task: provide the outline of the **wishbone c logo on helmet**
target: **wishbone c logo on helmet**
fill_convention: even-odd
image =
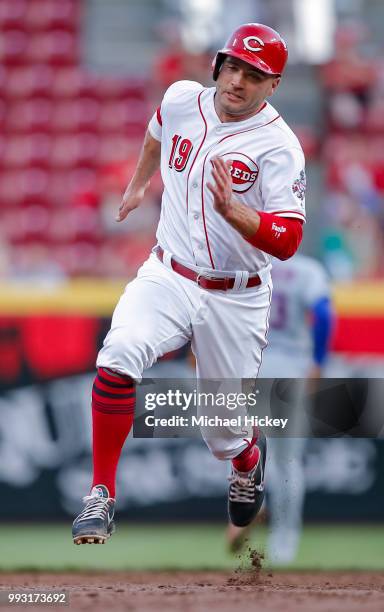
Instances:
[[[244,37],[243,41],[245,49],[256,52],[261,51],[264,46],[264,42],[258,37],[254,36],[249,36],[245,38]],[[256,41],[256,45],[254,44]]]
[[[223,48],[218,51],[212,63],[213,75],[213,79],[216,80],[218,76],[224,60],[227,55],[240,59],[250,64],[259,70],[271,76],[279,76],[283,73],[288,57],[288,50],[285,42],[278,32],[268,26],[257,23],[250,23],[239,26],[233,33],[228,40]]]

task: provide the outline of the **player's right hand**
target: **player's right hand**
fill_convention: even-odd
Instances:
[[[123,221],[131,211],[135,210],[141,203],[144,197],[146,190],[149,185],[149,180],[143,187],[134,189],[131,185],[128,186],[123,196],[122,202],[115,220],[119,222]]]

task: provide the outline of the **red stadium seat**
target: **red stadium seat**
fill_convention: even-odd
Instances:
[[[102,105],[99,123],[101,131],[112,132],[126,130],[131,134],[135,131],[137,136],[141,136],[147,125],[149,117],[149,110],[147,104],[143,101],[132,99],[127,100],[113,101],[106,102]]]
[[[77,205],[71,207],[68,211],[68,220],[71,227],[75,239],[97,241],[101,236],[101,224],[99,211],[97,207],[85,205]]]
[[[47,63],[53,66],[63,66],[72,65],[77,62],[77,39],[74,34],[63,30],[51,30],[51,31],[35,33],[30,36],[28,47],[28,61],[31,63]]]
[[[5,67],[0,64],[0,95],[3,99],[7,98],[7,90],[6,92],[9,76],[9,72]]]
[[[77,0],[62,0],[59,2],[56,0],[51,1],[50,26],[52,28],[64,28],[73,30],[77,28],[81,17],[82,3]]]
[[[54,139],[51,155],[51,168],[64,169],[71,168],[75,165],[76,155],[76,138],[72,135],[65,136],[59,136]]]
[[[10,138],[6,141],[5,146],[3,153],[1,157],[3,167],[8,169],[24,167],[27,163],[28,153],[28,137],[24,136],[15,136]]]
[[[10,204],[18,203],[19,204],[26,203],[41,202],[46,201],[50,195],[48,188],[48,181],[49,175],[43,168],[35,168],[8,170],[0,171],[0,202]]]
[[[75,131],[75,119],[73,111],[73,104],[72,100],[66,101],[59,100],[55,104],[52,117],[52,128],[55,133],[71,133]]]
[[[0,132],[4,132],[6,120],[7,110],[7,106],[6,102],[2,99],[0,99]]]
[[[19,99],[23,99],[36,96],[43,96],[50,97],[52,93],[53,71],[50,67],[43,65],[38,65],[13,69],[9,71],[6,79],[5,94],[10,100]]]
[[[0,5],[0,30],[19,29],[23,29],[25,21],[25,17],[27,4],[26,0],[1,0]]]
[[[33,99],[21,102],[17,102],[10,106],[7,118],[6,127],[7,131],[14,132],[21,132],[28,133],[33,132],[50,131],[51,127],[52,108],[53,108],[52,102],[46,98],[33,98]]]
[[[72,198],[74,195],[76,200],[78,194],[83,193],[89,193],[91,192],[98,193],[98,174],[95,169],[87,168],[79,168],[74,170],[73,170],[67,174],[67,186]]]
[[[79,3],[72,0],[35,0],[29,2],[24,19],[25,26],[29,31],[38,30],[47,30],[59,28],[74,31],[77,29],[79,16]]]
[[[148,98],[148,91],[150,84],[147,80],[139,79],[134,80],[132,79],[122,80],[121,87],[121,99],[132,99],[141,101],[145,102]]]
[[[26,168],[30,166],[48,167],[49,163],[51,144],[51,138],[45,134],[40,133],[31,135],[13,136],[8,139],[5,148],[2,158],[4,168]]]
[[[23,195],[23,191],[21,179],[21,172],[17,170],[2,170],[0,173],[0,199],[1,207],[6,206],[10,206],[20,202]]]
[[[51,164],[52,168],[60,169],[67,169],[79,167],[93,168],[97,163],[99,143],[97,136],[88,133],[85,134],[60,136],[55,139],[51,157]]]
[[[73,199],[76,194],[90,192],[98,193],[98,177],[96,169],[84,167],[86,168],[68,169],[56,169],[50,172],[49,177],[49,184],[48,191],[53,203],[58,206],[67,206]]]
[[[98,77],[92,74],[84,72],[77,67],[72,66],[60,68],[56,71],[55,78],[52,88],[52,92],[53,96],[59,99],[76,98],[80,96],[94,97],[97,98],[97,83]]]
[[[100,143],[99,138],[95,134],[89,133],[82,133],[78,135],[76,142],[76,167],[85,167],[90,168],[98,165],[98,155]]]
[[[56,243],[62,243],[71,241],[74,237],[71,225],[68,218],[68,209],[67,205],[63,205],[51,210],[51,215],[49,233],[48,237],[52,244]]]
[[[101,132],[112,133],[116,132],[121,134],[122,128],[124,121],[125,113],[124,106],[124,102],[118,101],[111,101],[109,102],[105,102],[102,106],[99,119],[99,128]]]
[[[121,78],[111,77],[99,77],[97,85],[97,91],[96,93],[99,98],[105,101],[117,101],[123,98],[125,89],[124,86],[124,82]]]
[[[131,150],[132,146],[129,139],[125,136],[121,135],[113,135],[115,136],[104,137],[102,140],[99,155],[99,165],[104,166],[126,160]]]
[[[133,137],[139,137],[143,135],[145,131],[149,117],[148,116],[148,110],[145,104],[140,101],[130,100],[123,103],[123,117],[122,126],[126,134],[128,134]]]
[[[27,166],[38,166],[47,168],[50,164],[50,155],[52,144],[51,138],[47,135],[42,133],[39,133],[28,136],[28,149]]]
[[[53,96],[58,99],[74,98],[78,96],[79,88],[79,82],[81,73],[78,67],[66,67],[56,70],[52,90]]]
[[[28,37],[22,30],[10,30],[2,33],[2,39],[0,47],[0,63],[6,66],[21,66],[27,63],[28,49]]]
[[[53,119],[53,129],[58,132],[94,131],[98,130],[98,119],[100,108],[99,102],[92,98],[81,98],[79,99],[66,101],[56,104]]]
[[[50,222],[50,211],[49,206],[36,203],[21,207],[19,214],[20,230],[19,240],[27,241],[34,240],[41,240],[44,242],[47,238]]]
[[[53,203],[58,206],[62,205],[68,202],[68,171],[60,169],[51,170],[48,177],[49,183],[48,190]]]
[[[9,201],[7,204],[2,205],[2,220],[1,220],[4,236],[9,244],[13,246],[16,243],[23,239],[24,236],[22,230],[22,226],[20,221],[21,213],[21,209],[12,202],[9,205]],[[12,259],[14,259],[14,252],[12,248]]]
[[[31,167],[20,172],[19,179],[21,187],[21,199],[24,204],[29,204],[38,202],[40,203],[49,201],[51,195],[48,188],[49,186],[49,174],[46,169],[44,169],[37,167]]]

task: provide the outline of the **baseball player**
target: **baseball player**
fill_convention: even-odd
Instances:
[[[267,487],[270,522],[270,533],[267,544],[268,558],[275,564],[287,564],[294,560],[299,545],[305,489],[303,459],[306,432],[303,378],[319,378],[326,360],[332,328],[333,316],[328,279],[324,269],[316,259],[297,254],[287,262],[274,261],[272,274],[274,290],[270,319],[269,344],[263,354],[262,364],[259,373],[259,378],[292,378],[301,379],[296,386],[296,398],[288,407],[288,417],[296,421],[293,425],[293,437],[270,438],[268,450]],[[240,550],[246,535],[246,531],[229,525],[228,538],[231,551]],[[279,398],[274,385],[270,399],[277,414],[285,407],[279,404]]]
[[[156,246],[134,280],[128,284],[114,312],[111,327],[97,359],[97,375],[93,386],[92,403],[94,472],[91,493],[84,498],[85,507],[73,524],[74,543],[104,543],[114,530],[115,476],[121,450],[132,426],[135,403],[135,385],[141,381],[143,373],[163,354],[178,348],[190,340],[196,360],[197,378],[254,379],[257,375],[266,338],[271,297],[270,255],[286,260],[294,254],[302,238],[302,226],[305,220],[305,176],[303,151],[296,137],[267,99],[278,87],[287,59],[287,45],[278,33],[265,25],[252,23],[239,26],[212,62],[215,87],[206,88],[196,82],[180,81],[170,86],[149,124],[135,172],[124,194],[117,218],[120,223],[141,203],[152,176],[160,165],[164,189]],[[217,431],[202,430],[202,434],[210,450],[219,459],[233,462],[229,490],[229,512],[232,523],[245,526],[254,519],[263,501],[266,442],[262,432],[248,428],[240,437],[234,429],[222,427]]]

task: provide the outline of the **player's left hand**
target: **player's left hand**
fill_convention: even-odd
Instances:
[[[231,209],[232,205],[233,192],[232,191],[232,178],[230,172],[230,168],[232,164],[231,160],[225,162],[221,157],[214,157],[211,161],[213,167],[212,172],[212,176],[215,182],[213,183],[207,183],[208,190],[210,190],[214,197],[213,205],[215,210],[225,218],[227,217]]]

